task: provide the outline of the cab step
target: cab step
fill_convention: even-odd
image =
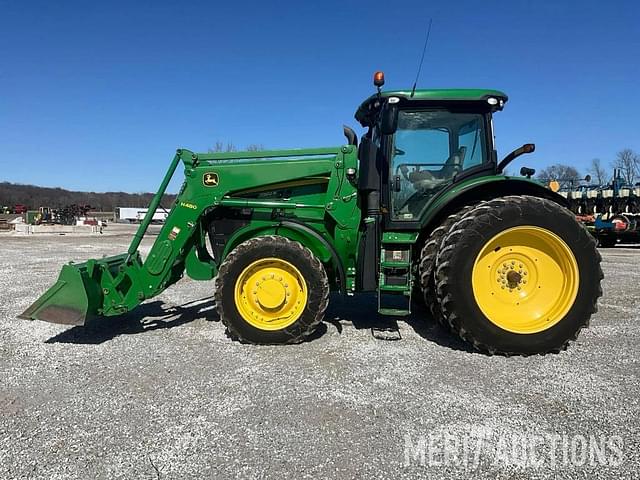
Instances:
[[[406,309],[384,308],[379,308],[378,313],[383,315],[392,316],[407,316],[411,314],[411,313],[410,309]]]
[[[374,338],[378,340],[391,341],[397,341],[402,339],[399,328],[398,323],[393,319],[387,319],[383,325],[375,326],[371,328],[371,333]]]
[[[406,316],[411,314],[412,271],[411,258],[411,244],[401,243],[384,243],[381,250],[378,289],[378,313],[387,316]]]

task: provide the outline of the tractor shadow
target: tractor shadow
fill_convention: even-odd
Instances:
[[[176,327],[201,319],[205,319],[209,321],[219,321],[219,317],[215,311],[213,298],[210,297],[189,302],[179,306],[166,304],[158,300],[142,304],[131,312],[116,317],[96,319],[83,326],[75,326],[48,339],[44,343],[100,344],[113,339],[118,336],[123,335],[139,334],[160,329],[168,329]]]
[[[409,327],[418,335],[425,340],[450,349],[474,353],[479,353],[469,345],[433,319],[430,312],[424,307],[412,307],[412,313],[405,317],[392,317],[381,315],[377,312],[377,297],[373,294],[362,294],[352,297],[347,297],[335,294],[331,299],[329,307],[326,313],[324,322],[328,328],[334,328],[338,334],[342,334],[344,328],[354,328],[358,330],[370,329],[373,337],[379,338],[375,335],[376,331],[383,332],[398,331],[400,336],[403,323]],[[397,337],[387,338],[380,341],[397,340],[402,340],[401,336]],[[351,325],[344,324],[351,321]]]
[[[341,336],[345,329],[370,330],[372,335],[382,341],[395,340],[402,340],[401,333],[402,327],[397,324],[402,322],[424,339],[450,349],[476,353],[471,347],[436,322],[425,308],[419,308],[407,317],[387,317],[377,313],[377,297],[372,294],[360,294],[353,297],[347,297],[333,293],[324,320],[304,342],[312,342],[321,338],[332,328]],[[95,319],[83,326],[75,326],[46,340],[47,345],[56,343],[98,345],[122,335],[135,335],[156,330],[175,328],[202,319],[215,322],[220,320],[214,308],[214,299],[209,297],[178,305],[171,305],[158,300],[144,303],[131,312],[116,317]],[[376,333],[389,334],[390,338],[380,338]]]

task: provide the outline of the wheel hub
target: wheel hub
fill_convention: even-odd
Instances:
[[[519,284],[521,283],[522,279],[522,277],[520,273],[513,270],[509,271],[508,271],[506,275],[506,279],[510,288],[514,288]]]
[[[281,277],[280,280],[272,279],[268,279],[258,283],[257,288],[257,292],[254,299],[262,306],[268,309],[274,309],[279,307],[284,303],[287,292]]]
[[[282,259],[276,258],[265,258],[256,261],[247,266],[238,277],[235,287],[235,303],[239,313],[248,323],[257,328],[264,330],[279,330],[285,328],[293,323],[299,318],[307,304],[307,288],[305,280],[299,270],[292,264]]]

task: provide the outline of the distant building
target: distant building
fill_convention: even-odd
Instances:
[[[133,223],[140,223],[144,218],[149,208],[123,207],[116,207],[116,218],[118,222]],[[163,222],[167,219],[168,213],[162,210],[156,210],[153,216],[153,222]]]

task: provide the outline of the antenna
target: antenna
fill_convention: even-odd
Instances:
[[[430,18],[429,24],[424,45],[421,58],[416,76],[411,93],[410,98],[414,96],[420,74],[429,40],[432,24],[433,18]]]

